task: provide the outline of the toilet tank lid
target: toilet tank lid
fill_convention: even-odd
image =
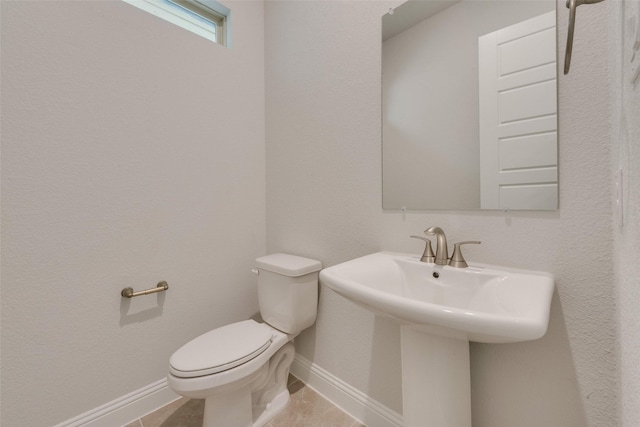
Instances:
[[[265,270],[291,277],[295,277],[300,276],[318,271],[322,269],[322,265],[320,261],[294,255],[280,253],[260,257],[256,259],[256,268]]]

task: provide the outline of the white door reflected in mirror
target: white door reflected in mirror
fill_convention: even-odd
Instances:
[[[482,209],[519,209],[556,210],[558,197],[557,168],[557,109],[556,32],[555,11],[544,14],[479,37],[479,83],[480,189]]]

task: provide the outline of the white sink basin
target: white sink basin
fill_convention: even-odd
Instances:
[[[467,268],[456,268],[420,262],[417,256],[386,252],[378,252],[321,270],[320,282],[354,302],[379,313],[395,317],[405,323],[421,327],[427,332],[483,343],[498,343],[534,340],[544,336],[548,326],[550,305],[554,287],[554,280],[551,274],[478,264],[472,264]]]

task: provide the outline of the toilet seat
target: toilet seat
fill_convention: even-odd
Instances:
[[[196,338],[186,344],[174,353],[170,359],[170,372],[177,377],[190,378],[211,375],[237,367],[253,359],[262,353],[272,344],[272,332],[270,328],[253,320],[245,320],[215,329]]]

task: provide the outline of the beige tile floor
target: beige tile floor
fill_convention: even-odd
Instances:
[[[264,427],[365,427],[360,423],[356,421],[296,378],[290,375],[288,387],[291,395],[289,403],[285,410]],[[201,427],[203,418],[204,400],[181,398],[124,427]]]

